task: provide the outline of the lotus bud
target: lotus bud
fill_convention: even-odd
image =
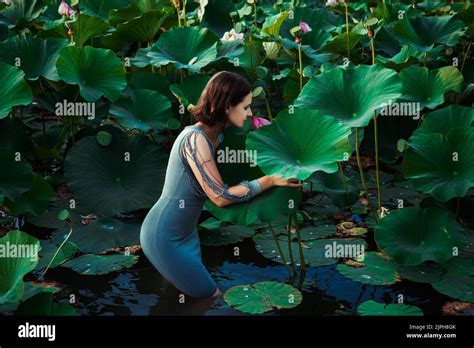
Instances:
[[[336,0],[328,0],[325,5],[327,6],[334,7],[332,6],[336,6],[338,5],[338,1]]]
[[[267,119],[263,118],[261,118],[253,116],[252,119],[252,129],[256,130],[257,129],[263,126],[271,124],[270,123]]]
[[[312,29],[305,21],[300,21],[299,25],[300,27],[301,33],[304,34],[305,34],[309,32],[313,30]]]

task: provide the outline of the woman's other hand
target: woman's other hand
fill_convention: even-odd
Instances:
[[[290,178],[288,179],[276,176],[273,176],[273,182],[274,186],[285,186],[297,188],[301,188],[302,186],[302,181],[296,178]]]

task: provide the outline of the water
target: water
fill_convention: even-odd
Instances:
[[[244,314],[230,307],[221,299],[212,306],[201,301],[179,303],[179,292],[161,277],[140,251],[140,261],[127,271],[99,276],[85,276],[68,269],[60,268],[50,270],[46,276],[46,281],[59,281],[64,287],[58,298],[60,302],[67,302],[73,293],[76,298],[75,307],[79,315],[241,315]],[[336,265],[320,267],[309,267],[302,286],[303,300],[296,308],[272,311],[264,315],[355,315],[357,307],[362,302],[373,299],[379,302],[396,303],[399,295],[403,295],[405,304],[418,305],[426,315],[440,315],[442,305],[452,299],[437,292],[428,284],[416,283],[405,280],[390,286],[378,286],[366,285],[347,279],[336,270]],[[284,266],[266,259],[257,252],[251,238],[237,244],[222,247],[212,247],[202,246],[203,260],[222,292],[233,286],[273,280],[284,282],[288,282],[288,274]],[[233,257],[234,246],[240,247],[240,257]]]

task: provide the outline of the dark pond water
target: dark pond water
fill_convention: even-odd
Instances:
[[[77,312],[82,315],[242,315],[242,313],[228,306],[222,299],[211,305],[197,301],[193,303],[179,303],[178,298],[179,292],[167,283],[139,251],[140,261],[133,267],[123,272],[100,276],[88,276],[80,275],[68,269],[60,268],[50,270],[45,280],[58,281],[65,287],[61,294],[60,301],[68,301],[70,294],[75,294]],[[403,294],[405,304],[413,304],[419,306],[426,315],[439,315],[442,306],[449,298],[437,292],[429,285],[404,280],[392,286],[376,286],[366,285],[347,279],[336,270],[336,265],[318,267],[308,267],[302,287],[303,299],[302,303],[293,309],[273,311],[265,315],[355,315],[358,304],[367,300],[373,299],[383,302],[396,302],[399,294]],[[212,247],[202,246],[202,255],[204,263],[222,291],[232,286],[272,280],[286,282],[290,279],[284,266],[268,260],[257,252],[251,239],[247,239],[240,243],[230,246]],[[233,257],[233,249],[237,245],[241,251],[241,257]],[[298,283],[297,278],[294,285]]]

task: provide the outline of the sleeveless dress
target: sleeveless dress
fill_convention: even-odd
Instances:
[[[147,214],[142,224],[140,234],[140,243],[144,254],[165,279],[172,283],[179,290],[188,296],[200,298],[212,296],[217,289],[217,285],[201,261],[201,253],[199,237],[196,227],[204,204],[208,197],[196,178],[188,162],[192,160],[198,169],[207,188],[214,193],[234,202],[246,201],[262,191],[256,179],[249,182],[245,179],[240,183],[242,190],[240,195],[231,194],[227,191],[228,187],[216,173],[214,158],[214,145],[205,132],[198,125],[192,125],[184,128],[175,141],[170,152],[164,184],[161,196]],[[201,135],[205,138],[209,146],[210,152],[199,151],[196,146],[196,141]],[[223,133],[218,134],[218,145],[223,141]]]

